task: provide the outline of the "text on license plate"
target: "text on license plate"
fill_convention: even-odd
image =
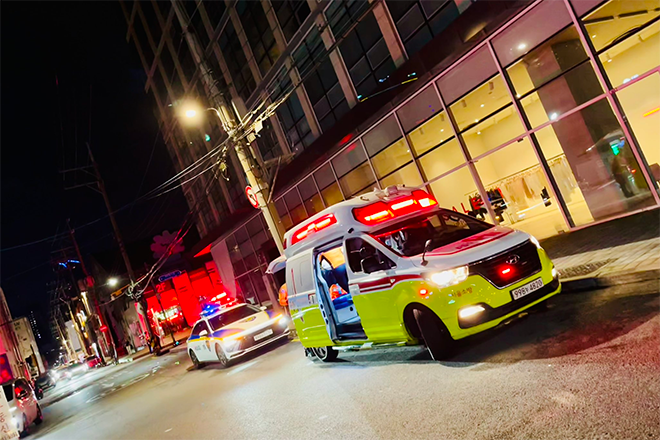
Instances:
[[[257,341],[258,341],[267,337],[273,334],[273,330],[271,329],[269,329],[265,331],[254,336],[254,340]]]
[[[543,287],[544,284],[541,278],[538,278],[518,288],[512,290],[511,293],[514,300],[516,300],[533,292]]]

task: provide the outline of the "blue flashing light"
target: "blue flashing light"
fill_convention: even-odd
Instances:
[[[81,263],[77,260],[68,260],[69,263],[74,263],[78,264]]]
[[[220,310],[220,306],[213,304],[206,304],[203,308],[200,314],[200,316],[207,316],[212,314],[215,313]]]

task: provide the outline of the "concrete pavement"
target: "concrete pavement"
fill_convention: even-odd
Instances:
[[[453,358],[441,363],[432,362],[421,347],[342,354],[337,364],[321,364],[304,357],[302,347],[295,342],[250,357],[226,370],[214,365],[198,371],[187,371],[190,364],[182,349],[157,359],[161,365],[155,369],[152,357],[134,364],[105,391],[100,383],[45,409],[45,422],[34,435],[39,439],[296,439],[323,438],[374,439],[575,439],[594,438],[639,439],[660,438],[660,305],[657,283],[647,282],[602,289],[579,295],[559,295],[551,300],[549,311],[531,314],[500,329],[468,340]]]

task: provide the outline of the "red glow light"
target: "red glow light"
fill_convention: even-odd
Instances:
[[[501,271],[502,276],[503,275],[505,275],[511,272],[511,268],[506,268]]]
[[[427,193],[421,190],[412,191],[412,195],[406,197],[400,198],[388,203],[381,201],[362,207],[353,209],[354,217],[363,224],[368,225],[374,225],[393,218],[406,215],[432,206],[437,205],[437,201]]]
[[[419,294],[422,296],[426,296],[428,294],[428,290],[426,289],[419,289]]]
[[[292,241],[292,245],[295,244],[308,237],[310,234],[315,233],[337,223],[337,220],[333,214],[328,214],[321,217],[314,222],[305,225],[299,229],[293,234]]]

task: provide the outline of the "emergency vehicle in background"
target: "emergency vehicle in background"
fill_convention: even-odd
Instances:
[[[465,215],[439,207],[435,199],[424,191],[391,186],[385,190],[377,190],[329,207],[288,231],[284,237],[285,254],[271,263],[267,271],[273,273],[284,269],[290,312],[301,343],[323,361],[333,361],[340,350],[385,346],[425,344],[433,358],[437,360],[447,355],[455,341],[491,328],[560,292],[561,288],[556,269],[535,238],[523,232],[500,226],[495,226]]]

